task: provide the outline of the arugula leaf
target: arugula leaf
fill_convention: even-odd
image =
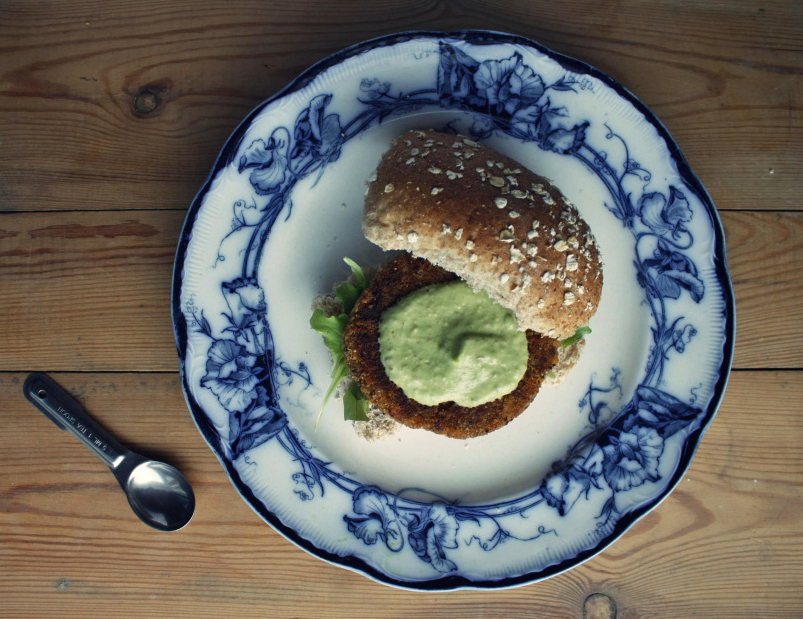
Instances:
[[[363,290],[368,287],[367,280],[361,267],[354,261],[347,257],[342,258],[346,264],[350,267],[354,276],[358,287],[359,287]]]
[[[368,403],[367,399],[356,384],[352,382],[344,395],[344,420],[361,421],[368,421],[367,415]]]
[[[357,287],[345,282],[338,287],[336,291],[336,295],[343,307],[346,314],[350,313],[351,310],[359,297],[362,291]]]
[[[315,427],[317,428],[324,408],[335,389],[340,382],[348,373],[342,350],[342,337],[348,317],[344,314],[328,317],[319,309],[315,309],[309,321],[311,328],[321,335],[325,344],[333,356],[332,380],[326,392],[317,416]]]
[[[586,335],[591,333],[590,326],[586,325],[577,328],[574,334],[568,338],[560,341],[561,345],[564,349],[581,339]]]
[[[367,286],[367,281],[362,269],[357,263],[344,256],[344,262],[346,262],[351,269],[355,279],[355,286],[346,282],[340,285],[336,291],[336,296],[341,303],[345,314],[349,314],[359,297]]]
[[[348,375],[348,369],[345,364],[342,348],[342,337],[348,321],[348,316],[359,297],[367,286],[367,280],[361,267],[356,263],[348,258],[343,258],[351,269],[355,279],[355,285],[344,283],[337,288],[336,295],[343,308],[343,313],[328,317],[319,309],[314,310],[309,322],[312,329],[322,336],[325,344],[333,355],[332,380],[326,392],[317,417],[315,426],[316,430],[324,408],[339,383]],[[367,420],[366,412],[369,403],[356,384],[352,383],[344,396],[344,420]]]
[[[326,403],[342,379],[348,375],[348,368],[342,360],[340,362],[336,362],[333,366],[332,375],[332,380],[324,397],[324,399],[316,421],[316,429],[321,414]]]
[[[327,348],[331,351],[333,355],[342,357],[342,336],[347,323],[348,316],[344,314],[328,317],[319,309],[315,309],[310,319],[310,324],[311,328],[321,335]]]

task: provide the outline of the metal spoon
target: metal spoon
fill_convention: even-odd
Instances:
[[[45,374],[33,373],[26,379],[23,389],[26,398],[60,428],[74,435],[109,467],[124,492],[133,511],[143,522],[156,529],[163,531],[179,530],[189,522],[194,512],[195,500],[193,491],[186,479],[177,469],[164,463],[148,459],[122,446],[87,415],[77,401]]]

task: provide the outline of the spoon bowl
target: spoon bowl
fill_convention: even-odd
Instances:
[[[160,531],[174,531],[182,528],[189,522],[194,512],[195,500],[193,491],[188,481],[177,469],[165,463],[149,459],[124,447],[86,414],[78,402],[49,377],[39,373],[33,373],[26,379],[23,388],[26,398],[58,427],[73,434],[78,439],[108,466],[126,495],[131,509],[146,524]]]
[[[133,511],[142,521],[159,530],[168,531],[176,530],[187,524],[192,515],[194,504],[192,488],[182,474],[175,468],[165,463],[153,460],[145,460],[134,468],[126,480],[124,490]]]

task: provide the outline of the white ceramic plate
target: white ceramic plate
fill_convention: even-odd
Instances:
[[[257,108],[232,135],[189,211],[179,245],[174,274],[173,317],[185,392],[194,420],[245,501],[272,526],[306,551],[385,583],[415,589],[500,588],[535,581],[568,569],[600,551],[667,495],[681,477],[722,396],[730,366],[734,328],[733,299],[726,267],[722,229],[711,201],[656,118],[624,88],[596,70],[512,35],[474,31],[454,33],[411,33],[379,39],[344,50],[308,70],[283,91]],[[308,327],[312,299],[348,275],[344,255],[368,266],[387,259],[361,235],[360,219],[366,182],[391,138],[410,128],[431,128],[468,134],[554,180],[592,226],[604,256],[604,291],[581,361],[562,385],[543,388],[529,410],[504,428],[485,437],[462,441],[409,429],[372,445],[356,435],[335,401],[330,402],[316,431],[315,418],[330,378],[331,360],[321,338]]]

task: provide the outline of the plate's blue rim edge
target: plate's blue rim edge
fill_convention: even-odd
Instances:
[[[195,425],[224,468],[232,484],[255,512],[291,543],[326,561],[365,575],[378,582],[406,590],[433,591],[511,588],[547,579],[582,563],[601,552],[669,495],[685,474],[699,445],[721,402],[731,370],[735,340],[735,299],[728,271],[724,232],[716,207],[704,186],[694,173],[665,126],[646,105],[625,87],[608,75],[586,63],[554,51],[530,39],[518,35],[486,30],[462,30],[447,32],[417,30],[381,36],[347,47],[315,63],[276,93],[254,108],[234,130],[220,151],[207,178],[192,200],[180,233],[175,256],[171,288],[171,310],[174,335],[179,361],[180,382]],[[452,39],[478,45],[505,44],[529,47],[553,59],[567,70],[596,78],[632,104],[658,132],[664,141],[682,179],[700,198],[710,217],[714,236],[714,269],[724,302],[724,336],[722,359],[712,398],[698,427],[685,438],[678,465],[667,487],[654,499],[623,515],[611,531],[592,548],[538,571],[502,579],[477,581],[459,575],[420,581],[400,580],[387,575],[354,556],[340,556],[321,549],[286,525],[260,501],[240,478],[231,461],[224,458],[220,438],[203,410],[192,398],[186,376],[184,357],[187,345],[187,325],[180,306],[181,284],[185,257],[195,219],[203,201],[219,171],[229,164],[251,122],[262,110],[273,102],[305,87],[324,71],[352,57],[376,48],[396,45],[415,39]]]

